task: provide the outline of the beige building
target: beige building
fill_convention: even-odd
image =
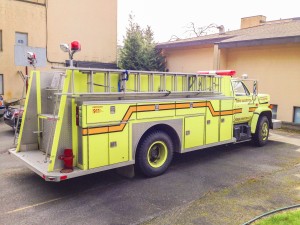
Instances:
[[[109,68],[115,68],[117,57],[117,0],[27,0],[0,0],[0,95],[4,95],[4,99],[8,101],[12,99],[16,99],[21,97],[23,83],[19,71],[24,74],[32,69],[27,63],[26,54],[27,51],[34,51],[37,55],[37,65],[38,69],[45,70],[49,69],[52,65],[63,65],[68,57],[68,55],[60,50],[60,43],[69,43],[74,40],[80,41],[83,50],[75,55],[75,60],[77,60],[79,66],[97,66]]]
[[[224,32],[221,28],[219,33],[200,37],[158,44],[158,47],[164,50],[167,60],[167,66],[170,71],[193,72],[200,70],[231,69],[237,70],[237,75],[248,74],[249,78],[259,79],[259,93],[269,93],[271,96],[271,101],[274,105],[273,114],[274,118],[287,122],[296,123],[300,123],[300,22],[300,18],[296,18],[271,21],[266,21],[266,17],[262,16],[254,16],[241,19],[241,29],[233,31]]]

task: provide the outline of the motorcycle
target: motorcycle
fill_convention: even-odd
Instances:
[[[8,125],[13,128],[14,132],[15,131],[17,127],[17,131],[19,131],[22,119],[23,110],[24,109],[20,107],[20,100],[18,99],[19,100],[15,100],[8,102],[7,101],[6,110],[4,114],[4,122]]]
[[[4,115],[6,111],[6,105],[5,107],[3,96],[0,95],[0,117],[1,119]]]

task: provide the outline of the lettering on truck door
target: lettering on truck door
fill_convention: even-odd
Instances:
[[[251,93],[250,93],[248,89],[243,82],[238,80],[234,80],[233,82],[232,80],[232,85],[234,93],[235,100],[234,107],[235,110],[239,109],[243,109],[241,113],[235,113],[234,118],[234,124],[246,123],[247,122],[252,118],[254,107],[255,109],[255,102],[253,101],[253,97]]]

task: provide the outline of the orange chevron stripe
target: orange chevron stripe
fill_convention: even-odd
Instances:
[[[222,116],[233,115],[234,113],[233,112],[235,111],[231,110],[226,110],[228,111],[221,111],[220,114]]]
[[[127,124],[123,123],[122,124],[109,127],[109,132],[115,132],[122,131],[125,127],[125,125]]]
[[[258,108],[256,107],[251,107],[250,109],[249,107],[249,112],[253,112]]]
[[[155,104],[152,105],[132,106],[131,105],[128,109],[122,120],[121,121],[123,122],[118,125],[102,127],[92,128],[86,128],[82,129],[82,135],[87,136],[85,135],[104,134],[102,133],[117,132],[121,131],[125,128],[126,124],[134,112],[144,112],[155,111]],[[193,108],[195,108],[208,107],[213,117],[214,116],[219,116],[219,115],[223,116],[232,115],[240,113],[242,113],[242,109],[229,110],[223,111],[215,111],[211,102],[193,102]],[[159,105],[159,110],[185,109],[189,109],[190,107],[190,103],[175,103],[177,104],[171,103],[173,104],[163,104]],[[253,109],[255,108],[250,108]]]
[[[212,102],[207,102],[207,105],[210,111],[213,116],[219,116],[220,115],[220,111],[215,111],[211,103]]]
[[[96,128],[91,128],[83,129],[83,131],[81,132],[88,134],[88,135],[97,134],[105,133],[109,132],[109,131],[108,127],[100,127]]]
[[[193,103],[193,107],[195,108],[206,107],[207,106],[207,102],[195,102],[197,103]]]
[[[136,112],[144,112],[151,111],[155,111],[155,105],[145,105],[143,106],[137,106]]]
[[[190,108],[190,104],[188,103],[176,103],[176,109],[183,109]]]
[[[122,118],[122,122],[127,122],[130,118],[133,113],[137,111],[136,106],[130,106],[123,119]]]
[[[176,105],[174,104],[166,104],[162,105],[159,105],[159,110],[163,110],[174,109],[176,108]]]
[[[242,113],[242,109],[234,109],[233,111],[233,115],[234,114]]]

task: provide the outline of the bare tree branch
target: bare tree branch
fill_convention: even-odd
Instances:
[[[197,37],[201,36],[206,35],[212,31],[212,29],[216,29],[217,27],[217,25],[213,23],[209,24],[208,26],[196,27],[194,22],[191,22],[187,27],[186,25],[187,31],[186,29],[185,33],[189,33],[189,36],[192,37]]]
[[[181,39],[178,37],[179,36],[174,35],[173,34],[169,40],[170,41],[177,41]]]
[[[194,22],[190,22],[189,24],[185,26],[186,32],[185,30],[184,35],[189,36],[190,38],[203,36],[206,35],[211,34],[209,33],[214,33],[216,29],[219,29],[219,26],[214,23],[212,23],[207,26],[197,27]],[[179,41],[177,40],[183,39],[176,35],[172,35],[169,41]]]

